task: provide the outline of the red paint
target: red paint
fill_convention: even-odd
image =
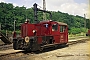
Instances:
[[[16,38],[16,32],[14,30],[13,34],[13,38]]]
[[[42,42],[42,37],[45,36],[53,36],[53,37],[55,41],[54,43],[60,43],[58,44],[63,43],[67,43],[68,41],[68,29],[67,24],[59,22],[49,21],[43,21],[45,22],[41,22],[37,24],[25,23],[21,25],[21,35],[24,39],[26,36],[32,37],[33,36],[37,36],[38,43],[41,44]],[[60,32],[61,29],[59,29],[63,26],[65,26],[65,28],[64,32]],[[37,31],[36,32],[36,34],[33,33],[33,30]],[[54,26],[56,30],[53,29]],[[56,27],[57,25],[57,29]]]
[[[90,34],[90,28],[88,31],[88,34]]]
[[[90,36],[90,29],[88,29],[88,33],[87,31],[86,36]]]

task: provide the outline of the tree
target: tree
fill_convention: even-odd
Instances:
[[[31,23],[34,23],[34,12],[32,8],[27,8],[23,6],[21,7],[18,6],[14,7],[13,4],[9,3],[5,3],[1,2],[0,5],[0,22],[2,25],[3,30],[7,29],[5,28],[6,24],[10,25],[10,29],[9,27],[8,30],[13,30],[14,19],[15,21],[16,19],[16,25],[17,29],[15,30],[19,30],[20,26],[20,24],[25,22],[26,19],[29,19]],[[57,12],[53,11],[49,11],[52,13],[52,20],[55,21],[63,22],[68,24],[69,32],[70,33],[77,34],[75,33],[85,32],[80,29],[83,28],[84,28],[84,19],[85,21],[84,17],[83,17],[76,15],[77,16],[70,15],[67,13],[63,13],[59,11]],[[38,12],[38,20],[41,21],[43,20],[43,15],[42,17],[43,13],[42,12]],[[87,26],[86,24],[87,28],[89,28],[90,30],[90,20],[86,19]],[[47,12],[46,14],[46,18],[50,20],[49,14]]]

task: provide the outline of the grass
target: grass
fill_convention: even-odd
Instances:
[[[68,37],[69,39],[73,39],[82,37],[86,37],[86,33],[81,33],[79,34],[74,34],[76,35],[72,34],[69,34]]]

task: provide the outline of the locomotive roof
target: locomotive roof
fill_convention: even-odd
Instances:
[[[40,21],[40,23],[44,23],[51,22],[55,22],[61,25],[68,25],[66,23],[54,21],[50,20],[45,20],[47,21]]]
[[[58,24],[63,25],[68,25],[65,23],[61,22],[57,22]]]

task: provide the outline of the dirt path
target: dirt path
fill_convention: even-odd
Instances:
[[[37,59],[41,60],[39,59],[44,60],[90,60],[90,41],[86,41],[88,42],[72,45],[74,46],[70,46],[65,48],[52,51],[44,53],[38,55],[37,57],[33,58],[33,60],[37,60]]]
[[[54,50],[52,51],[42,53],[29,55],[16,58],[12,58],[13,56],[12,57],[8,59],[8,58],[5,60],[90,60],[90,41],[87,41],[85,42],[73,45],[71,45],[68,47],[63,48]]]

